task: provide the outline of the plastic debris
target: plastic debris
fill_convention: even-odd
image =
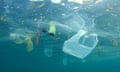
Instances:
[[[31,36],[29,35],[27,35],[25,41],[26,39],[27,46],[27,50],[28,52],[32,52],[33,50],[33,43],[31,39]]]
[[[50,57],[54,56],[53,55],[53,51],[52,48],[45,48],[44,50],[45,56]]]
[[[37,24],[37,28],[36,39],[36,45],[38,45],[39,41],[39,39],[40,31],[39,33],[40,28],[40,24]]]
[[[39,41],[39,32],[37,32],[36,35],[36,45],[38,45]]]
[[[72,2],[76,3],[83,4],[83,0],[68,0],[68,2]]]
[[[48,33],[51,35],[55,35],[56,33],[56,28],[54,22],[50,22],[50,25]]]
[[[10,33],[10,38],[13,40],[17,38],[17,34],[15,33]]]
[[[91,53],[92,51],[96,46],[98,42],[97,36],[98,35],[94,33],[90,34],[87,34],[88,32],[84,30],[80,30],[80,31],[69,39],[64,42],[63,51],[68,54],[79,58],[83,59]]]
[[[63,2],[60,0],[51,0],[52,3],[56,3],[57,4]]]
[[[10,33],[10,39],[14,41],[12,42],[15,42],[17,44],[23,44],[24,42],[24,40],[19,34],[15,33]]]
[[[43,3],[39,5],[33,7],[33,9],[37,9],[41,8],[45,6],[45,3]]]
[[[119,46],[119,42],[117,40],[113,40],[113,46]]]
[[[25,42],[22,40],[20,40],[15,43],[17,44],[23,44]]]

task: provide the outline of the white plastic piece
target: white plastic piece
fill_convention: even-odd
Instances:
[[[58,4],[62,2],[61,0],[51,0],[52,3],[54,3]]]
[[[80,4],[83,4],[83,0],[68,0],[68,2],[72,2]]]
[[[10,38],[14,40],[15,38],[16,40],[17,34],[16,33],[10,33]]]

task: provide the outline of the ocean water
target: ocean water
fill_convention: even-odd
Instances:
[[[120,71],[119,66],[120,68],[120,30],[120,17],[120,1],[118,0],[1,0],[0,3],[0,72],[118,72]],[[98,42],[95,46],[93,50],[84,58],[79,58],[70,53],[67,53],[63,51],[63,49],[65,42],[71,38],[79,32],[79,30],[82,30],[87,31],[85,38],[91,34],[96,34]],[[73,41],[71,41],[71,45],[76,52],[81,48],[76,48],[75,44],[73,39]],[[84,41],[86,45],[90,45],[94,43],[94,42],[87,40],[88,41]],[[69,50],[69,46],[68,44],[68,48]],[[82,52],[85,53],[87,52]],[[82,53],[77,53],[80,54]]]

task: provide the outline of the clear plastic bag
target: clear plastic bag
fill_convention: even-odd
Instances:
[[[63,47],[63,51],[66,53],[74,56],[82,59],[84,58],[92,52],[92,51],[96,46],[98,42],[97,36],[98,35],[94,33],[88,34],[87,31],[81,30],[80,31],[69,39],[65,41]]]

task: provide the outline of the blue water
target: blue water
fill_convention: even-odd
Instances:
[[[0,72],[116,72],[114,71],[119,72],[120,62],[120,30],[119,25],[120,27],[120,17],[119,19],[120,13],[120,1],[118,0],[105,0],[101,3],[95,4],[95,2],[90,2],[83,4],[73,3],[66,0],[61,2],[65,4],[65,6],[60,5],[62,4],[57,4],[53,3],[49,0],[46,0],[38,2],[32,2],[28,0],[1,0],[0,5]],[[79,29],[83,29],[87,31],[89,32],[87,33],[95,33],[98,35],[98,39],[99,41],[97,45],[90,55],[86,58],[82,60],[71,55],[64,53],[62,50],[64,42],[76,34]],[[27,48],[26,50],[27,44],[25,43],[19,44],[15,43],[20,40],[20,41],[24,41],[26,37],[28,34],[32,34],[32,38],[33,48],[32,52],[27,52]],[[53,36],[48,34],[49,26],[49,22],[53,20],[56,24],[56,35]],[[10,33],[16,33],[19,37],[15,39],[11,39]],[[39,38],[39,43],[40,44],[36,45],[36,33],[38,32],[40,33]],[[42,7],[36,7],[42,4],[46,4]],[[40,23],[40,30],[36,25]],[[44,28],[48,32],[42,32]],[[77,9],[73,9],[77,7],[79,7]]]
[[[62,72],[60,71],[67,72],[75,72],[73,71],[80,72],[87,72],[91,71],[94,72],[102,72],[100,71],[107,72],[105,71],[113,72],[117,70],[118,72],[120,71],[119,68],[120,64],[119,60],[114,60],[98,62],[94,62],[82,63],[78,61],[74,62],[75,63],[71,63],[67,65],[63,65],[61,61],[62,61],[62,54],[60,57],[60,54],[50,58],[45,57],[42,52],[38,49],[35,49],[33,53],[29,54],[23,50],[21,50],[17,48],[14,47],[16,46],[11,46],[11,43],[9,42],[3,42],[0,49],[0,58],[1,56],[0,63],[0,71],[3,72],[27,72],[25,71],[34,72]],[[7,46],[8,47],[3,46],[6,44],[10,46],[9,47]]]

